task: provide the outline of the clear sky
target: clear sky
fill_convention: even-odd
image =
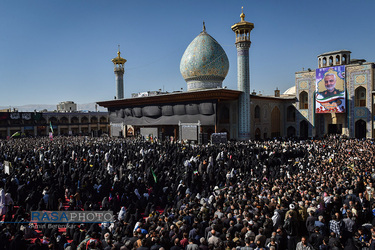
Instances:
[[[0,0],[0,106],[14,106],[30,104],[54,104],[70,100],[80,104],[113,99],[116,92],[112,58],[116,57],[117,45],[121,46],[122,57],[126,59],[124,80],[125,86],[125,97],[130,97],[131,93],[162,89],[169,91],[186,89],[186,84],[179,71],[180,60],[189,43],[202,31],[202,22],[205,21],[207,32],[219,42],[227,53],[230,64],[229,72],[222,85],[232,89],[237,89],[237,67],[235,41],[235,36],[230,27],[240,20],[241,6],[244,6],[245,20],[254,23],[255,27],[251,33],[250,64],[251,90],[261,91],[265,94],[271,94],[277,86],[282,92],[294,85],[295,73],[303,68],[317,69],[317,55],[325,52],[344,49],[352,51],[352,59],[363,58],[370,62],[375,62],[375,45],[374,19],[375,1],[370,0],[184,0],[134,1],[122,0]]]

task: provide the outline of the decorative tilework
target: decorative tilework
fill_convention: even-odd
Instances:
[[[347,82],[348,96],[347,98],[349,99],[348,104],[349,102],[348,108],[348,112],[349,136],[353,137],[355,136],[354,131],[354,99],[354,82],[352,74],[351,73],[349,78],[346,74]]]
[[[371,65],[362,65],[362,69],[365,70],[371,69]]]
[[[248,49],[241,49],[237,50],[237,55],[240,56],[248,56],[249,54],[249,53]]]
[[[362,118],[366,118],[367,116],[367,108],[355,108],[355,117],[357,118],[361,117]]]
[[[303,118],[307,119],[308,120],[309,116],[308,118],[309,112],[308,110],[300,110],[300,112]]]
[[[296,74],[296,78],[300,78],[303,77],[303,74],[299,73],[300,74]]]
[[[196,81],[190,81],[187,83],[189,91],[202,89],[211,88],[217,88],[222,87],[222,82],[220,81],[215,82],[211,81],[205,81],[203,82],[198,80]]]
[[[300,115],[296,116],[296,125],[297,123],[296,129],[297,127],[296,132],[299,137],[300,133],[300,123],[303,119],[308,121],[308,135],[310,136],[314,136],[313,133],[314,119],[315,115],[314,106],[314,102],[315,80],[315,71],[311,71],[313,72],[308,72],[300,73],[296,74],[296,82],[295,80],[296,88],[297,98],[299,98],[299,93],[303,91],[307,91],[308,95],[309,108],[305,110],[299,109],[299,103],[297,103],[297,109],[300,113],[304,113],[304,115]],[[301,88],[300,83],[305,81],[307,85],[306,89]]]
[[[183,54],[180,65],[180,71],[183,77],[188,82],[192,81],[194,86],[199,80],[201,83],[199,89],[206,88],[212,88],[212,82],[219,82],[220,87],[228,72],[229,68],[229,61],[225,52],[218,42],[203,30],[189,45]],[[207,86],[204,84],[207,83]]]
[[[363,119],[366,123],[368,128],[371,128],[371,121],[372,117],[371,112],[368,112],[368,110],[372,110],[371,107],[371,99],[372,101],[371,90],[372,89],[371,82],[370,71],[371,69],[369,65],[363,65],[361,66],[347,67],[347,74],[346,79],[348,92],[349,104],[348,120],[349,128],[349,136],[354,137],[355,135],[355,122],[359,119]],[[363,85],[366,89],[366,101],[367,99],[366,107],[358,108],[355,107],[355,85],[359,84]],[[372,131],[373,130],[369,129],[367,131],[367,137],[371,137]],[[360,109],[365,109],[365,113],[362,111],[356,111]]]
[[[237,50],[237,65],[238,70],[237,72],[238,86],[238,90],[243,92],[239,99],[239,140],[245,140],[250,139],[250,133],[251,129],[250,124],[250,88],[249,65],[249,46],[245,46],[247,43],[244,46],[241,42],[236,44]]]
[[[355,84],[366,84],[366,79],[367,81],[366,77],[367,79],[366,75],[362,74],[361,75],[357,75],[353,78],[355,78]]]
[[[300,89],[308,89],[308,82],[306,81],[301,81],[299,84]]]
[[[123,99],[124,97],[124,86],[123,79],[124,71],[115,71],[116,90],[116,99]]]

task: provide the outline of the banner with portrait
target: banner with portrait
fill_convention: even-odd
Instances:
[[[315,109],[315,113],[346,113],[346,101],[345,70],[345,66],[343,65],[341,66],[336,66],[316,69],[316,91],[315,102],[316,106]]]

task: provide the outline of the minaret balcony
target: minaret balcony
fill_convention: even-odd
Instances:
[[[236,40],[236,42],[249,41],[250,41],[250,39],[246,37],[237,37]]]
[[[115,67],[114,70],[114,72],[124,73],[124,68],[120,67]]]

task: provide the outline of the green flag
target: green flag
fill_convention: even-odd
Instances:
[[[50,120],[50,127],[52,134],[53,132],[53,128]]]
[[[150,170],[151,168],[151,172],[153,176],[155,183],[157,183],[157,179],[156,175],[153,170],[151,166]]]
[[[21,135],[19,134],[21,133],[18,132],[14,133],[11,137],[11,138]]]

